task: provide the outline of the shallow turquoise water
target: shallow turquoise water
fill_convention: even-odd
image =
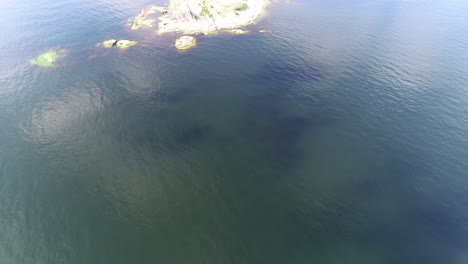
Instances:
[[[197,47],[180,55],[172,46],[176,35],[156,36],[152,30],[128,31],[127,21],[153,2],[121,0],[9,1],[0,2],[0,195],[0,263],[113,263],[232,263],[415,264],[468,264],[468,59],[468,2],[461,0],[433,1],[399,0],[301,0],[271,5],[266,18],[248,30],[270,29],[272,34],[224,35],[199,36]],[[48,71],[28,64],[28,60],[51,48],[65,48],[69,52],[58,68]],[[93,46],[109,37],[139,40],[140,44],[120,53],[116,50],[106,53]]]

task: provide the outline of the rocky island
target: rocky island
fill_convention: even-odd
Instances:
[[[143,26],[153,27],[159,20],[157,33],[161,34],[169,32],[181,32],[187,34],[197,34],[202,33],[206,34],[222,30],[233,30],[232,33],[241,34],[246,32],[237,28],[253,23],[264,11],[265,7],[269,4],[269,0],[171,0],[167,7],[150,6],[142,11],[134,20],[132,25],[132,29],[137,29]],[[160,13],[159,18],[154,16],[155,13]]]
[[[249,32],[240,28],[255,22],[263,13],[270,0],[170,0],[168,7],[161,7],[153,5],[146,8],[135,18],[131,24],[132,31],[141,27],[153,27],[158,24],[157,34],[160,35],[169,32],[179,32],[185,34],[205,34],[216,33],[222,31],[237,34],[245,34]],[[196,45],[196,38],[189,36],[183,36],[176,40],[175,45],[178,49],[187,49]]]
[[[252,23],[264,12],[264,8],[268,5],[269,0],[171,0],[167,9],[159,19],[159,33],[179,31],[187,34],[202,33],[206,33],[226,29],[233,29],[247,25]]]

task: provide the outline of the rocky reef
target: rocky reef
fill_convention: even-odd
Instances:
[[[180,50],[188,49],[196,45],[196,40],[194,37],[190,36],[183,36],[179,38],[178,38],[175,43],[176,48]]]
[[[31,64],[45,67],[52,67],[56,66],[56,61],[66,56],[66,51],[63,49],[59,49],[57,50],[49,50],[48,52],[44,53],[33,59],[29,61]]]
[[[269,0],[171,0],[168,7],[157,9],[161,12],[158,34],[169,32],[182,32],[188,34],[204,33],[207,34],[214,31],[229,29],[235,29],[253,23],[264,11],[265,7],[269,4]]]

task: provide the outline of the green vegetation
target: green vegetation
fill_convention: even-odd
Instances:
[[[203,5],[201,6],[202,10],[201,15],[204,15],[209,14],[209,8],[205,5]]]
[[[235,8],[236,11],[244,11],[248,9],[248,5],[245,3],[243,3],[242,6]]]

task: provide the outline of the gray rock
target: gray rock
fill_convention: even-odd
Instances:
[[[109,39],[111,40],[104,41],[102,44],[104,47],[109,48],[110,48],[117,44],[117,40],[113,39]]]
[[[194,37],[190,36],[182,36],[176,40],[175,45],[177,49],[187,49],[192,47],[196,45],[196,40]]]
[[[118,40],[116,44],[119,48],[124,49],[125,49],[138,43],[137,41],[123,40]]]

